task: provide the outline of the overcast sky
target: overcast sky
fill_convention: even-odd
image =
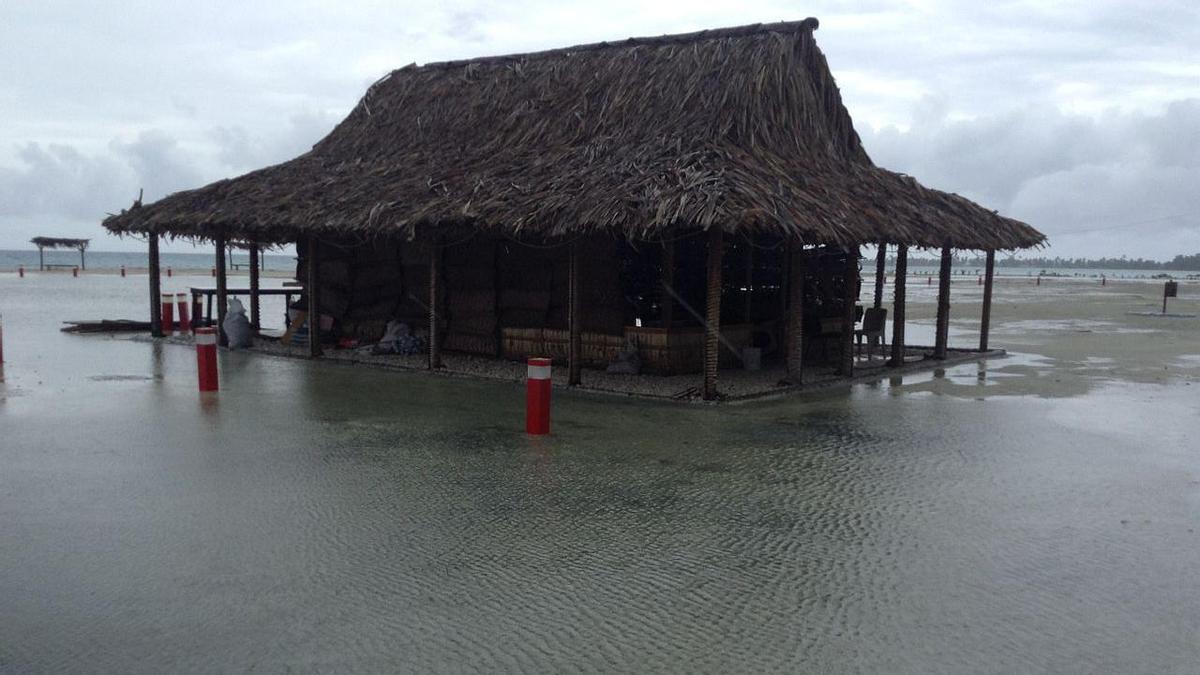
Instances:
[[[1200,251],[1200,0],[986,2],[946,0],[724,3],[610,0],[593,3],[527,0],[452,3],[360,1],[270,3],[241,0],[85,2],[3,0],[0,4],[0,248],[24,248],[34,234],[92,237],[97,250],[141,249],[142,244],[105,235],[98,224],[105,214],[128,206],[142,187],[148,200],[291,158],[307,150],[352,109],[371,81],[403,64],[534,50],[598,41],[816,16],[822,23],[816,34],[868,151],[877,164],[913,175],[927,185],[956,192],[1040,228],[1051,237],[1050,255],[1168,257]]]

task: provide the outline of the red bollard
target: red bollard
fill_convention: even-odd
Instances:
[[[18,272],[19,274],[19,278],[24,278],[25,274],[25,271],[23,265],[19,267]]]
[[[197,352],[198,380],[199,392],[214,392],[219,390],[217,359],[217,338],[216,329],[212,327],[202,327],[195,330],[195,340]]]
[[[161,296],[161,312],[162,332],[166,335],[171,334],[174,330],[173,294],[163,293]]]
[[[187,294],[183,293],[177,293],[176,299],[178,318],[178,328],[181,333],[186,333],[191,331],[191,323],[188,306]]]
[[[127,277],[126,276],[126,269],[124,265],[122,265],[120,269],[120,276],[123,278]]]
[[[73,274],[73,277],[77,278],[79,273],[79,268],[75,266],[72,270]]]
[[[530,357],[527,362],[527,395],[526,428],[527,433],[531,435],[545,435],[549,433],[550,427],[551,375],[551,359],[547,358]]]

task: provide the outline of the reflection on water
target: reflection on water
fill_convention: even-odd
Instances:
[[[120,340],[63,336],[37,301],[10,307],[30,329],[12,337],[8,378],[30,392],[0,408],[0,671],[102,670],[642,671],[1181,671],[1196,663],[1200,572],[1194,523],[1199,464],[1192,447],[1200,386],[1097,382],[1050,359],[1021,356],[888,378],[886,387],[874,385],[747,406],[716,408],[655,404],[555,392],[553,435],[539,439],[524,436],[521,386],[222,352],[220,394],[197,395],[194,349]],[[155,379],[95,378],[113,372]]]

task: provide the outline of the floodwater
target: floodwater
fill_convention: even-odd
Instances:
[[[6,365],[0,389],[0,671],[375,671],[1196,672],[1200,648],[1200,322],[1129,316],[1159,302],[1150,285],[1000,284],[992,343],[1012,349],[1012,356],[801,398],[734,406],[656,404],[555,391],[554,435],[535,439],[522,434],[523,389],[513,385],[231,353],[220,355],[222,392],[206,399],[196,394],[194,351],[180,346],[57,332],[61,320],[143,315],[145,278],[0,275]],[[955,284],[955,340],[969,345],[977,324],[976,287]],[[913,286],[914,332],[929,324],[931,293]],[[1183,285],[1176,309],[1196,313],[1200,285]]]

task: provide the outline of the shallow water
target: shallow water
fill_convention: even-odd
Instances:
[[[185,347],[56,332],[61,319],[140,315],[144,283],[0,276],[6,364],[0,391],[0,671],[104,670],[577,671],[1193,672],[1200,655],[1200,455],[1200,340],[1193,324],[1125,318],[1129,294],[1055,299],[1026,286],[999,289],[993,343],[1015,347],[1014,356],[807,397],[721,408],[643,403],[556,391],[553,436],[536,440],[521,434],[523,393],[519,386],[228,353],[221,355],[222,392],[213,398],[196,395],[194,353]],[[957,287],[955,340],[973,340],[972,289]],[[931,310],[922,295],[911,310],[919,332]],[[1072,332],[1085,321],[1101,322],[1091,334]]]

